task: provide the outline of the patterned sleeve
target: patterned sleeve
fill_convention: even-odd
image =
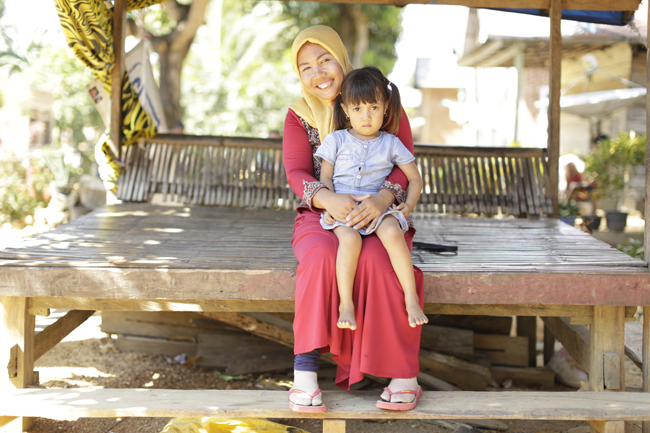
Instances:
[[[288,181],[294,193],[301,198],[310,208],[314,212],[322,211],[312,206],[312,199],[321,188],[328,188],[314,176],[314,161],[312,150],[308,134],[300,118],[291,110],[289,110],[285,122],[283,138],[283,159]]]
[[[327,161],[333,165],[335,165],[336,158],[338,145],[338,141],[336,138],[334,133],[329,133],[325,138],[322,143],[318,148],[315,155]]]
[[[412,154],[396,136],[391,136],[392,142],[392,161],[394,165],[404,165],[414,161],[415,159],[414,155]]]

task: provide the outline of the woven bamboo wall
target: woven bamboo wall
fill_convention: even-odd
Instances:
[[[162,193],[162,201],[198,205],[210,205],[267,208],[295,208],[301,201],[289,188],[282,160],[282,148],[280,139],[259,139],[235,137],[200,137],[181,135],[161,134],[142,144],[131,146],[125,152],[125,170],[118,183],[118,198],[127,201],[148,201],[154,193]],[[448,213],[473,213],[489,215],[503,214],[521,216],[551,214],[552,204],[545,149],[463,147],[415,145],[416,163],[423,177],[424,189],[417,210],[423,212]]]

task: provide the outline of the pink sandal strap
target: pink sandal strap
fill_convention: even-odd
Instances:
[[[321,392],[320,388],[316,390],[313,394],[310,394],[304,391],[297,389],[292,389],[294,388],[290,389],[288,394],[289,396],[293,393],[302,393],[306,394],[312,399]]]
[[[413,394],[417,396],[418,392],[418,390],[408,390],[393,392],[387,387],[385,387],[384,390],[385,391],[392,397],[393,395],[404,394]]]

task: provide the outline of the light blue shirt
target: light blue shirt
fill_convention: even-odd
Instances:
[[[396,136],[380,131],[380,136],[374,140],[363,141],[356,138],[347,130],[338,130],[327,135],[315,154],[334,165],[333,185],[336,193],[353,194],[376,194],[392,170],[394,166],[407,164],[415,160],[413,155]]]

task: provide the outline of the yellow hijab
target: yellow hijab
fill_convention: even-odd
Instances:
[[[341,66],[345,75],[354,69],[349,61],[347,52],[337,32],[328,26],[316,25],[305,29],[298,34],[293,43],[292,50],[293,65],[296,72],[300,78],[297,59],[298,52],[303,45],[308,42],[320,45],[332,54]],[[318,129],[321,142],[328,134],[334,130],[333,117],[333,106],[332,101],[327,100],[323,100],[311,94],[301,82],[301,90],[303,97],[292,103],[290,107],[296,114],[306,121],[309,125]]]

